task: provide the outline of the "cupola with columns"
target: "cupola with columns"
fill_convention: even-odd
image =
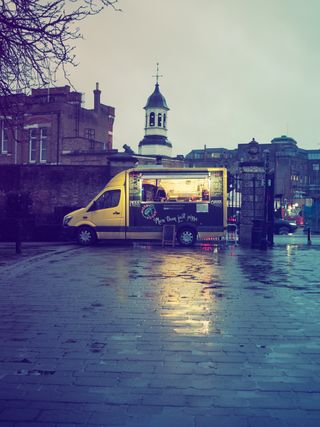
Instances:
[[[139,144],[139,154],[144,155],[151,155],[171,157],[172,153],[172,144],[167,138],[167,115],[169,110],[166,101],[159,88],[159,76],[159,67],[157,63],[156,82],[154,92],[150,95],[144,108],[146,113],[145,116],[145,135]]]

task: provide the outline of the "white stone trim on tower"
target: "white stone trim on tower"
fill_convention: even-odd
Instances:
[[[160,145],[144,145],[139,147],[139,154],[142,155],[161,156],[171,157],[172,155],[172,147]]]

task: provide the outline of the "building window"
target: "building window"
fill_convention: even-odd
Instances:
[[[47,139],[48,133],[47,128],[40,128],[40,162],[46,162],[47,160]]]
[[[7,126],[6,128],[4,124],[2,121],[1,132],[1,153],[3,154],[7,154],[8,152],[8,131]]]
[[[166,115],[164,112],[163,119],[163,127],[166,128]]]
[[[36,162],[37,144],[37,140],[36,129],[30,129],[29,132],[29,162],[32,163]]]
[[[85,134],[85,138],[89,139],[93,139],[94,141],[95,137],[95,129],[90,128],[86,128],[84,134]]]
[[[308,153],[308,158],[311,159],[315,159],[313,160],[320,159],[320,149],[318,152],[314,153]]]
[[[158,113],[158,127],[161,127],[162,125],[162,117],[161,113]]]
[[[314,171],[319,171],[320,169],[320,164],[315,163],[315,164],[312,165]]]
[[[150,113],[149,124],[151,126],[155,126],[155,113],[153,112]]]

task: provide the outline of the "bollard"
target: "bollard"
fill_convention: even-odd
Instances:
[[[251,248],[267,249],[266,230],[265,222],[262,220],[253,220],[253,225],[251,235]]]
[[[310,227],[308,227],[307,232],[307,239],[308,245],[311,245],[312,241],[311,243],[311,231]]]
[[[15,240],[16,254],[21,254],[21,225],[19,219],[16,221]]]

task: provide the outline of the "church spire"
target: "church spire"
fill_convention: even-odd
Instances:
[[[170,109],[169,108],[164,97],[161,93],[159,87],[159,78],[164,76],[159,74],[159,63],[157,63],[157,74],[152,77],[156,77],[156,82],[154,92],[150,95],[144,108],[146,110],[150,108],[159,108],[164,109],[168,111]]]
[[[156,85],[160,84],[159,83],[159,78],[162,77],[163,77],[163,75],[159,75],[159,63],[155,64],[157,65],[157,71],[156,75],[152,76],[156,78]]]

